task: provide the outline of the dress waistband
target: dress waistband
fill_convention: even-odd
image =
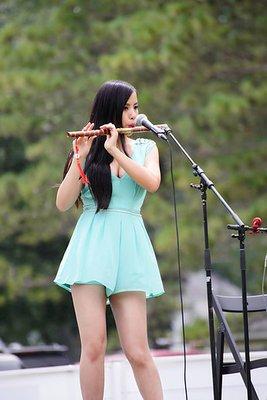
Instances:
[[[114,212],[125,213],[133,215],[141,216],[141,215],[140,211],[136,210],[133,210],[125,208],[109,208],[107,209],[102,209],[97,213],[105,213]],[[84,206],[83,209],[83,211],[88,211],[95,212],[96,210],[96,208]]]

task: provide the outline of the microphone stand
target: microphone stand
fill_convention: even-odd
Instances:
[[[210,189],[216,196],[231,216],[237,225],[231,225],[227,228],[237,230],[237,234],[232,236],[239,240],[240,264],[241,273],[243,316],[244,339],[245,353],[245,375],[243,378],[247,388],[247,399],[252,400],[252,392],[251,373],[250,358],[249,337],[248,320],[247,297],[246,272],[245,245],[245,232],[248,228],[215,188],[214,184],[207,176],[199,165],[197,165],[184,148],[173,135],[171,129],[168,127],[164,129],[165,137],[160,137],[165,141],[167,136],[171,137],[173,141],[191,163],[194,175],[200,177],[200,184],[198,185],[191,184],[190,186],[200,191],[201,195],[203,214],[204,246],[204,265],[206,273],[207,294],[209,327],[212,369],[213,387],[213,392],[214,400],[219,400],[220,398],[218,379],[218,374],[216,360],[216,348],[214,326],[213,301],[211,274],[212,270],[210,249],[209,244],[207,206],[207,189]],[[234,357],[237,357],[236,353],[233,353]]]

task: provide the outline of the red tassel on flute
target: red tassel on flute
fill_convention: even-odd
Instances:
[[[74,145],[75,149],[74,154],[75,159],[76,157],[77,165],[81,178],[81,180],[83,184],[87,184],[89,185],[90,183],[87,176],[84,172],[81,166],[79,158],[79,149],[77,143],[77,139],[75,139]]]

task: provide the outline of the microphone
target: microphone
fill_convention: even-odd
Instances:
[[[162,129],[155,125],[150,122],[145,114],[139,114],[137,117],[135,122],[136,126],[143,126],[145,127],[155,134],[158,138],[163,139],[167,141],[166,132],[164,129]]]

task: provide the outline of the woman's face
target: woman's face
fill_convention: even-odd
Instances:
[[[129,98],[126,103],[122,114],[122,126],[123,128],[127,128],[134,127],[135,125],[135,120],[138,114],[138,104],[137,95],[135,91],[134,91]]]

